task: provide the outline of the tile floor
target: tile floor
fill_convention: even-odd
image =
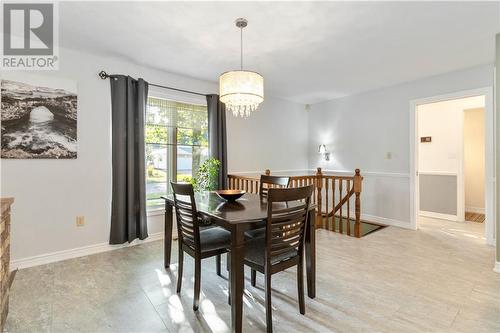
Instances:
[[[500,275],[492,271],[494,260],[494,248],[484,245],[483,224],[448,222],[421,218],[419,232],[389,227],[360,239],[353,238],[318,229],[318,258],[317,299],[306,298],[306,316],[299,315],[294,269],[273,276],[274,332],[500,332]],[[227,303],[227,280],[216,275],[214,259],[203,262],[201,307],[198,313],[192,312],[192,259],[186,259],[183,292],[179,295],[175,294],[176,265],[167,273],[162,267],[162,242],[153,242],[142,245],[32,268],[19,271],[12,288],[10,310],[6,328],[9,332],[230,332],[230,309]],[[244,332],[265,332],[265,318],[262,276],[258,276],[257,288],[252,288],[248,280],[244,304]]]

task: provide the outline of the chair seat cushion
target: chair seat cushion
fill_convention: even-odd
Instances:
[[[266,228],[264,227],[265,228],[260,228],[246,231],[245,234],[245,238],[248,239],[253,239],[265,237],[266,232]]]
[[[245,245],[245,261],[253,263],[260,266],[265,266],[265,257],[266,245],[265,238],[257,238],[247,241]],[[285,251],[279,255],[274,257],[271,261],[272,266],[278,263],[292,258],[298,255],[297,250],[293,247],[289,246],[289,250]]]
[[[265,237],[266,229],[266,225],[267,225],[266,221],[262,221],[258,223],[257,223],[255,227],[257,228],[250,230],[249,230],[245,232],[245,238],[248,239],[252,239],[256,238]]]
[[[229,248],[231,239],[231,233],[228,231],[220,227],[211,227],[209,228],[204,228],[200,230],[200,238],[201,250],[202,252],[214,250],[221,249]]]

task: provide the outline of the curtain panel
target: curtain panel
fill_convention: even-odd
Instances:
[[[210,157],[218,159],[221,163],[218,181],[218,189],[227,189],[227,147],[226,124],[226,120],[225,103],[220,102],[218,94],[207,95],[208,122],[209,142],[209,149]]]
[[[145,172],[145,147],[144,128],[145,114],[148,92],[148,83],[142,79],[136,80],[128,76],[120,75],[113,75],[110,77],[111,87],[112,115],[112,202],[110,240],[110,244],[121,244],[138,238],[142,240],[148,237],[146,209]]]

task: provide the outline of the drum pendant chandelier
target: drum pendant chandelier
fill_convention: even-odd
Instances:
[[[243,28],[247,26],[248,22],[245,18],[237,18],[236,25],[240,30],[241,49],[240,52],[240,70],[233,70],[221,74],[219,79],[220,99],[226,106],[227,109],[232,112],[234,116],[248,117],[251,113],[257,109],[259,105],[264,99],[264,78],[257,72],[243,70],[243,37],[242,39]]]

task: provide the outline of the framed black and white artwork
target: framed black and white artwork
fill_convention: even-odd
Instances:
[[[48,77],[45,82],[41,78],[27,82],[5,79],[1,80],[1,158],[6,159],[75,159],[77,155],[77,101],[76,82],[64,80],[59,86],[56,79]]]

